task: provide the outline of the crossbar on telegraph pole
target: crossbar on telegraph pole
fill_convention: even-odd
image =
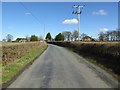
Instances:
[[[80,41],[80,15],[82,12],[82,10],[85,5],[82,6],[80,5],[75,6],[77,5],[73,5],[73,8],[77,8],[78,9],[75,13],[73,10],[72,14],[77,14],[78,16],[78,41]]]

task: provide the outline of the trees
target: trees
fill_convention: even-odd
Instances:
[[[68,41],[70,41],[72,33],[71,35],[71,32],[67,31],[69,32],[66,32],[68,37],[67,38]]]
[[[64,35],[60,33],[57,35],[56,34],[55,41],[64,41]]]
[[[120,41],[120,27],[117,31],[117,40]]]
[[[26,41],[29,42],[30,40],[30,39],[29,35],[26,35]]]
[[[47,41],[51,41],[52,38],[50,33],[51,32],[47,33],[46,38],[45,38]]]
[[[18,38],[17,37],[16,42],[20,42],[18,41],[22,40],[22,38]]]
[[[2,39],[3,42],[6,42],[6,39]]]
[[[99,36],[99,40],[102,41],[120,41],[120,30],[118,29],[119,30],[115,30],[104,32],[100,32]]]
[[[71,35],[73,34],[69,31],[66,31],[62,32],[62,35],[64,35],[64,40],[69,41],[71,40]]]
[[[30,41],[38,41],[38,39],[39,41],[38,36],[33,35],[30,37]]]
[[[42,40],[43,42],[44,38],[41,34],[39,37],[40,42]]]
[[[82,33],[81,35],[81,39],[89,35]]]
[[[71,33],[70,31],[65,31],[61,33],[64,35],[64,39],[67,41],[74,41],[72,40],[76,41],[79,35],[77,30],[75,30]]]
[[[102,31],[99,35],[99,39],[100,41],[104,41],[105,39],[105,35]]]
[[[76,41],[79,35],[77,30],[74,30],[73,32],[73,36],[72,34],[74,40]]]
[[[7,42],[11,42],[13,40],[13,36],[10,34],[9,34],[6,36]]]

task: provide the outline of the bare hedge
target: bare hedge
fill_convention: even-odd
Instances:
[[[114,42],[109,43],[105,42],[106,43],[96,42],[50,42],[48,43],[53,44],[69,48],[71,48],[75,51],[80,54],[83,53],[89,55],[90,55],[101,58],[103,59],[96,59],[99,63],[103,64],[108,67],[112,69],[115,73],[120,74],[120,43],[112,43]]]
[[[10,62],[14,62],[15,60],[20,58],[26,54],[32,51],[33,50],[37,49],[41,47],[42,44],[43,46],[43,43],[37,42],[31,42],[33,43],[29,43],[17,44],[13,45],[15,44],[11,45],[6,45],[4,46],[3,44],[2,49],[2,64],[5,65]]]

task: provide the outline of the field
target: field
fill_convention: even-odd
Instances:
[[[26,44],[22,42],[2,42],[2,44],[1,42],[2,46],[8,46],[15,45]],[[26,42],[29,43],[35,43],[33,42]]]
[[[0,83],[4,85],[4,84],[8,83],[13,79],[27,66],[34,61],[36,57],[40,55],[47,47],[47,44],[40,42],[28,42],[24,43],[3,43],[2,50],[2,67],[1,65],[2,69],[2,82],[0,82]]]
[[[86,58],[90,58],[88,60],[92,59],[91,61],[96,63],[105,68],[111,72],[115,74],[115,77],[116,75],[118,79],[120,79],[119,75],[120,77],[120,42],[48,42],[48,43],[57,45],[65,47],[74,51]]]

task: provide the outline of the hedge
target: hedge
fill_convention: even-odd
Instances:
[[[100,59],[96,59],[98,62],[110,68],[116,73],[120,75],[120,43],[108,42],[110,43],[104,42],[105,43],[101,42],[48,42],[48,43],[57,45],[69,48],[71,48],[75,51],[80,54],[83,53],[87,55],[98,57]]]
[[[33,50],[41,47],[41,45],[44,45],[42,43],[38,42],[28,42],[30,43],[27,42],[25,43],[19,44],[17,44],[13,45],[15,44],[11,45],[3,45],[2,48],[2,64],[5,65],[9,63],[10,62],[14,62],[15,60],[20,58],[26,54]]]

